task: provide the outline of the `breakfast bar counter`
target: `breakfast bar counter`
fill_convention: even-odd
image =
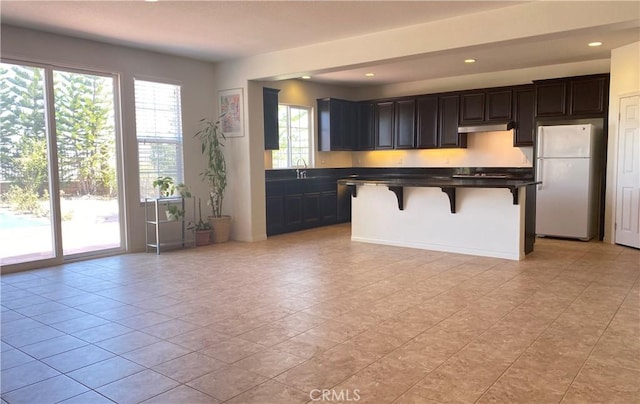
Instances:
[[[391,176],[353,176],[339,180],[337,184],[349,187],[352,197],[352,240],[357,241],[517,260],[523,259],[532,250],[535,237],[535,181],[527,178],[510,178],[498,175],[406,176]]]

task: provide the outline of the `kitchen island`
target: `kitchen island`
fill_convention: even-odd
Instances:
[[[459,176],[392,176],[354,176],[339,180],[337,184],[347,186],[352,196],[352,240],[357,241],[517,260],[523,259],[526,254],[532,251],[535,237],[535,181],[531,179],[511,178],[487,175]]]

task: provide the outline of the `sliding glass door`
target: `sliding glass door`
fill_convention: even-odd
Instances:
[[[61,263],[64,259],[122,249],[122,227],[118,178],[116,83],[114,76],[36,66],[2,63],[0,67],[0,95],[2,104],[0,193],[1,197],[0,214],[0,264],[7,265],[50,259]]]
[[[48,156],[48,142],[45,107],[45,69],[36,67],[0,64],[0,162],[1,166],[0,177],[0,262],[2,266],[27,261],[47,259],[55,257],[54,232],[51,213],[53,209],[50,197],[50,168]]]

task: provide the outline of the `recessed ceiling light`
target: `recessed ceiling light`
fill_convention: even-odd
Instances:
[[[368,77],[373,77],[376,75],[373,73],[366,73],[365,76]]]
[[[469,59],[465,59],[464,62],[465,63],[469,64],[477,62],[476,61],[476,59],[470,58]]]
[[[604,43],[597,41],[593,41],[595,42],[591,42],[587,45],[590,47],[597,47],[602,45]]]
[[[159,0],[143,0],[146,2],[156,2]]]
[[[303,75],[302,77],[301,75],[301,78],[306,80],[311,79],[311,76],[307,75]]]

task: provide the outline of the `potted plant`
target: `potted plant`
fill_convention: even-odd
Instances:
[[[209,223],[202,220],[201,204],[201,200],[202,199],[198,198],[198,215],[199,219],[196,224],[190,223],[188,229],[194,230],[195,234],[195,242],[196,246],[201,246],[210,244],[211,227]]]
[[[218,243],[225,242],[229,240],[231,217],[227,215],[222,215],[222,203],[227,184],[227,178],[226,163],[223,151],[225,137],[220,127],[220,121],[214,121],[207,119],[200,119],[201,129],[194,135],[201,140],[201,151],[207,158],[207,167],[201,174],[203,180],[209,182],[209,197],[208,204],[211,208],[211,216],[208,217],[208,221],[212,228],[213,232],[213,242]]]
[[[154,188],[158,188],[160,196],[164,198],[171,198],[175,194],[176,190],[182,198],[187,198],[191,197],[191,193],[186,185],[182,183],[176,185],[172,177],[166,176],[159,176],[153,183]],[[177,220],[184,216],[185,211],[179,205],[168,203],[166,213],[167,219],[172,221]]]

